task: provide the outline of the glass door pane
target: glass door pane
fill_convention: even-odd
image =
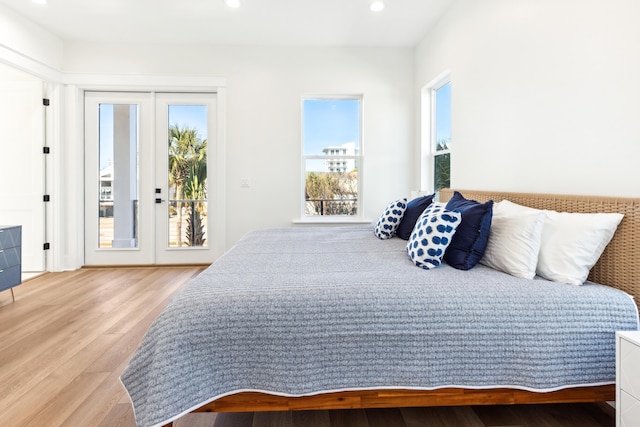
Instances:
[[[98,197],[99,232],[98,248],[138,248],[138,175],[138,104],[122,104],[100,103],[99,108],[99,192]]]
[[[207,198],[207,165],[208,105],[176,105],[168,104],[168,178],[169,200],[167,211],[169,228],[167,244],[169,248],[184,247],[208,247],[207,224],[208,207]]]
[[[154,217],[153,191],[155,184],[152,135],[153,113],[152,95],[148,93],[124,92],[99,92],[87,91],[84,96],[85,144],[84,192],[85,265],[124,265],[153,263],[155,252],[155,240]]]

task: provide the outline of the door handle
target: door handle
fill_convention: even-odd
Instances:
[[[155,202],[156,204],[160,204],[160,203],[164,202],[164,200],[160,198],[155,198]],[[161,194],[162,191],[161,188],[155,188],[155,194]]]

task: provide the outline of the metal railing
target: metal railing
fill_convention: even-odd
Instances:
[[[349,216],[357,215],[358,206],[357,205],[358,198],[345,198],[341,199],[306,199],[305,208],[305,216],[347,215]]]
[[[174,224],[170,229],[170,246],[181,246],[185,245],[193,247],[196,246],[207,246],[207,199],[169,199],[169,209],[170,223]],[[178,223],[178,217],[182,220]]]

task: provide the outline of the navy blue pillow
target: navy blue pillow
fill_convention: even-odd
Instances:
[[[454,194],[447,204],[446,209],[461,212],[462,220],[455,233],[450,244],[445,253],[444,260],[450,265],[455,268],[463,270],[468,270],[475,266],[483,256],[487,245],[491,226],[493,202],[492,200],[482,203],[472,200],[467,200],[458,192],[454,190]]]
[[[410,201],[407,205],[407,207],[401,222],[396,230],[396,235],[404,240],[408,240],[418,219],[424,211],[432,202],[435,194],[416,198]]]

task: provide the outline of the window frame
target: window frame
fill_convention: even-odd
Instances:
[[[451,160],[451,151],[453,138],[451,134],[446,149],[440,150],[437,149],[437,128],[436,124],[437,102],[436,95],[437,91],[448,84],[452,84],[450,73],[449,71],[445,71],[433,80],[422,89],[421,98],[422,113],[421,120],[422,133],[421,134],[421,163],[420,167],[421,173],[421,189],[430,193],[436,192],[435,183],[436,157],[448,155]],[[449,181],[451,184],[451,169],[449,172]]]
[[[364,108],[364,96],[361,94],[306,94],[301,97],[301,166],[300,221],[294,222],[313,222],[324,223],[347,222],[351,223],[363,221],[363,201],[364,153],[364,128],[363,124]],[[359,102],[359,115],[358,119],[359,133],[359,140],[356,141],[357,145],[356,153],[352,155],[338,155],[329,153],[325,154],[305,154],[305,101],[314,101],[312,100],[327,101],[334,100],[338,101],[347,100],[354,100]],[[357,166],[358,173],[357,180],[357,199],[356,203],[357,215],[306,215],[306,194],[307,160],[322,160],[326,161],[338,159],[345,162],[353,160]]]

